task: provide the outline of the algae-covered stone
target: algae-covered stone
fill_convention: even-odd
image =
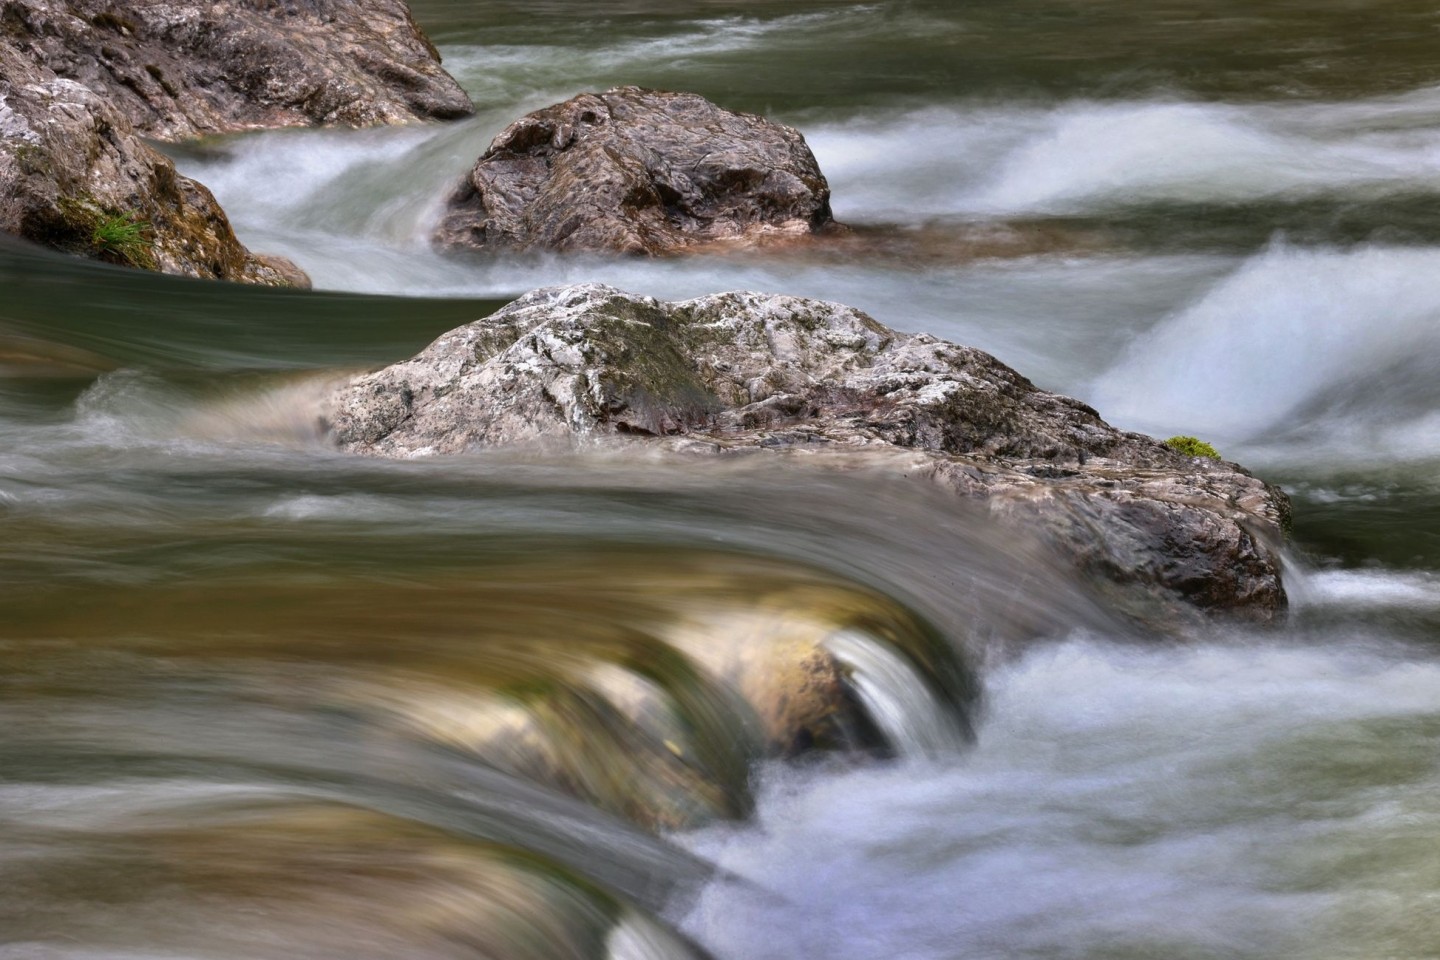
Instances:
[[[438,54],[415,24],[403,0],[310,0],[304,3],[249,3],[226,0],[202,5],[140,0],[6,0],[0,7],[0,228],[39,243],[110,262],[169,273],[280,286],[308,286],[309,280],[296,265],[282,258],[254,256],[241,245],[224,213],[206,187],[177,173],[172,162],[143,143],[137,133],[168,139],[255,128],[304,125],[367,125],[460,117],[474,109],[465,94],[440,66]]]

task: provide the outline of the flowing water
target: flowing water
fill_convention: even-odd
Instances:
[[[1440,956],[1440,76],[1440,11],[1411,1],[878,1],[420,0],[413,8],[479,106],[475,119],[442,128],[264,133],[172,148],[184,170],[213,188],[251,248],[290,255],[315,277],[315,293],[278,292],[149,276],[5,244],[0,261],[0,958],[846,958],[1415,958]],[[1219,625],[1182,645],[1132,633],[1062,567],[943,497],[868,472],[501,455],[399,463],[343,458],[315,426],[315,398],[344,373],[397,360],[532,286],[592,279],[668,298],[746,287],[850,302],[891,325],[975,344],[1130,429],[1199,435],[1293,493],[1296,508],[1289,622],[1261,633]],[[648,261],[532,257],[476,262],[436,255],[424,240],[447,190],[509,119],[577,92],[625,83],[687,89],[803,128],[859,241],[843,250]],[[847,665],[852,700],[827,735],[850,750],[794,759],[779,691],[803,681],[820,650]]]

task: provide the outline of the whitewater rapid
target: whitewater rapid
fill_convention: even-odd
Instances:
[[[849,771],[768,769],[755,825],[708,830],[687,839],[687,846],[760,887],[715,883],[680,916],[683,926],[725,960],[772,960],[817,955],[838,958],[1194,957],[1345,958],[1428,955],[1440,936],[1433,900],[1440,831],[1440,775],[1428,737],[1440,716],[1440,668],[1368,632],[1289,647],[1239,636],[1185,650],[1142,650],[1082,638],[1035,653],[989,677],[989,708],[978,746],[961,760]],[[1395,599],[1395,588],[1378,581],[1363,593],[1372,605]]]

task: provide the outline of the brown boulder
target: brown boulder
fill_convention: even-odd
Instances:
[[[0,4],[0,36],[27,59],[63,79],[78,81],[105,99],[139,131],[165,140],[253,128],[319,125],[363,126],[460,117],[474,110],[466,94],[441,67],[438,54],[414,23],[404,0],[222,0],[202,4],[156,0],[3,0]]]
[[[800,132],[758,116],[727,111],[697,95],[621,87],[597,94],[584,94],[520,118],[496,138],[452,197],[434,239],[443,247],[494,250],[588,251],[656,255],[711,243],[745,243],[809,234],[832,225],[827,183]]]

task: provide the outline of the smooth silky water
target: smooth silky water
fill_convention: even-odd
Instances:
[[[217,193],[250,247],[291,256],[316,278],[315,293],[275,292],[149,276],[0,244],[0,958],[797,958],[1422,958],[1440,954],[1440,168],[1440,13],[1423,3],[831,2],[415,2],[414,9],[479,107],[475,119],[442,128],[261,133],[168,149]],[[1219,626],[1182,644],[1135,634],[1036,546],[997,532],[949,498],[868,470],[506,454],[398,463],[343,457],[326,447],[315,404],[337,377],[398,359],[532,286],[592,279],[668,298],[746,287],[848,301],[889,324],[975,344],[1130,429],[1199,434],[1295,496],[1290,619],[1263,632]],[[652,262],[534,257],[479,262],[436,255],[424,239],[447,190],[509,119],[579,91],[624,83],[686,89],[801,126],[832,182],[836,216],[859,229],[846,247]],[[783,760],[776,692],[822,648],[848,665],[863,723],[834,731],[857,752]]]

